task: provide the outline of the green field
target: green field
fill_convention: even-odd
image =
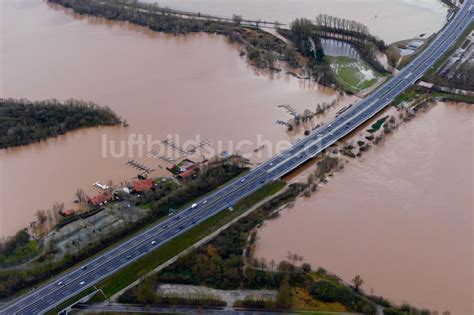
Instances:
[[[341,87],[345,90],[353,93],[357,93],[370,87],[380,80],[384,78],[384,76],[374,70],[363,61],[341,56],[339,57],[331,57],[327,57],[336,79]]]

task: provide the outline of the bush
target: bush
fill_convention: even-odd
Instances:
[[[404,315],[408,314],[398,309],[393,307],[388,307],[390,308],[385,308],[383,312],[384,312],[384,315]]]
[[[316,282],[311,286],[309,291],[312,296],[317,299],[324,302],[333,302],[337,301],[339,293],[338,289],[335,285],[328,281],[318,281]]]
[[[258,299],[251,297],[247,297],[243,300],[235,302],[234,307],[238,307],[256,309],[270,309],[275,307],[275,303],[273,301],[269,300],[262,299]]]
[[[361,312],[367,314],[374,314],[376,310],[374,306],[370,303],[357,294],[349,288],[339,284],[335,284],[325,280],[321,280],[315,282],[310,286],[309,291],[311,295],[315,298],[324,302],[338,302],[342,304],[350,309],[355,312]]]

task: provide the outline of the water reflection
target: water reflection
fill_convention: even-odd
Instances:
[[[356,60],[360,60],[360,57],[357,51],[348,43],[342,41],[331,39],[321,39],[321,43],[325,54],[330,56],[339,57],[348,57]]]

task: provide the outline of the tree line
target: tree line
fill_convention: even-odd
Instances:
[[[382,73],[386,72],[384,66],[378,61],[377,54],[380,51],[384,52],[388,49],[383,40],[380,39],[371,34],[367,26],[359,22],[347,19],[321,14],[316,17],[315,22],[316,33],[323,37],[334,38],[342,40],[351,43],[361,56],[364,59],[376,70]]]
[[[154,31],[175,34],[175,35],[199,32],[217,33],[225,36],[245,49],[244,54],[252,65],[262,69],[272,69],[276,60],[286,61],[295,66],[299,65],[294,49],[278,38],[257,28],[244,27],[240,25],[242,18],[234,15],[234,20],[227,22],[195,17],[183,18],[157,6],[136,1],[118,0],[95,1],[91,0],[48,0],[49,2],[59,4],[79,14],[101,17],[111,20],[126,21],[149,28]]]
[[[368,33],[368,28],[357,22],[325,16],[321,16],[316,24],[306,19],[298,19],[293,22],[290,30],[278,29],[279,33],[291,41],[294,45],[287,43],[273,35],[256,28],[241,25],[242,17],[235,15],[228,21],[217,21],[200,16],[183,18],[169,10],[161,8],[154,4],[148,4],[136,1],[124,0],[108,0],[104,1],[84,0],[48,0],[49,2],[59,4],[80,14],[101,17],[111,20],[126,21],[149,28],[154,31],[176,34],[186,34],[194,32],[204,32],[221,34],[225,36],[232,42],[239,44],[244,50],[241,55],[246,57],[250,64],[261,69],[278,70],[274,66],[277,61],[284,61],[294,68],[304,68],[314,80],[321,84],[330,86],[337,83],[330,66],[325,60],[320,38],[325,35],[337,33],[345,40],[350,39],[363,58],[378,71],[385,72],[384,68],[376,59],[377,47],[384,47],[384,43]],[[300,55],[308,57],[306,62]]]
[[[371,34],[369,28],[365,25],[361,23],[356,21],[332,16],[324,14],[319,14],[315,19],[315,23],[318,33],[322,34],[326,34],[326,36],[331,37],[330,33],[335,33],[341,36],[341,39],[347,41],[359,41],[364,43],[371,42],[376,45],[379,50],[383,51],[387,48],[383,40],[380,39]]]
[[[81,128],[103,125],[116,125],[121,123],[121,120],[110,108],[97,105],[91,102],[87,102],[80,100],[69,99],[61,103],[57,100],[49,100],[32,102],[25,99],[16,99],[8,98],[6,99],[0,99],[0,149],[10,147],[24,145],[42,140],[64,134],[69,131]]]
[[[368,28],[363,24],[353,21],[325,15],[320,15],[315,19],[316,23],[306,18],[299,18],[293,21],[290,25],[290,30],[278,29],[279,34],[292,41],[299,52],[308,59],[306,66],[312,78],[321,84],[326,85],[338,84],[329,63],[326,61],[324,51],[321,42],[321,38],[336,38],[336,39],[349,42],[364,60],[377,71],[382,73],[386,72],[385,68],[379,61],[377,57],[378,52],[386,50],[385,43],[369,33]]]

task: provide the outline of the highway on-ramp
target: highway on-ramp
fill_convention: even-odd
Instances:
[[[388,106],[396,97],[404,92],[426,73],[453,45],[474,19],[473,0],[465,0],[463,6],[438,34],[436,38],[407,66],[373,93],[312,134],[300,140],[287,150],[263,163],[251,171],[196,203],[197,206],[185,209],[174,216],[149,228],[82,265],[57,277],[46,284],[2,306],[0,314],[39,314],[44,313],[102,280],[167,242],[216,214],[236,204],[239,200],[296,168],[311,159],[354,130]]]

